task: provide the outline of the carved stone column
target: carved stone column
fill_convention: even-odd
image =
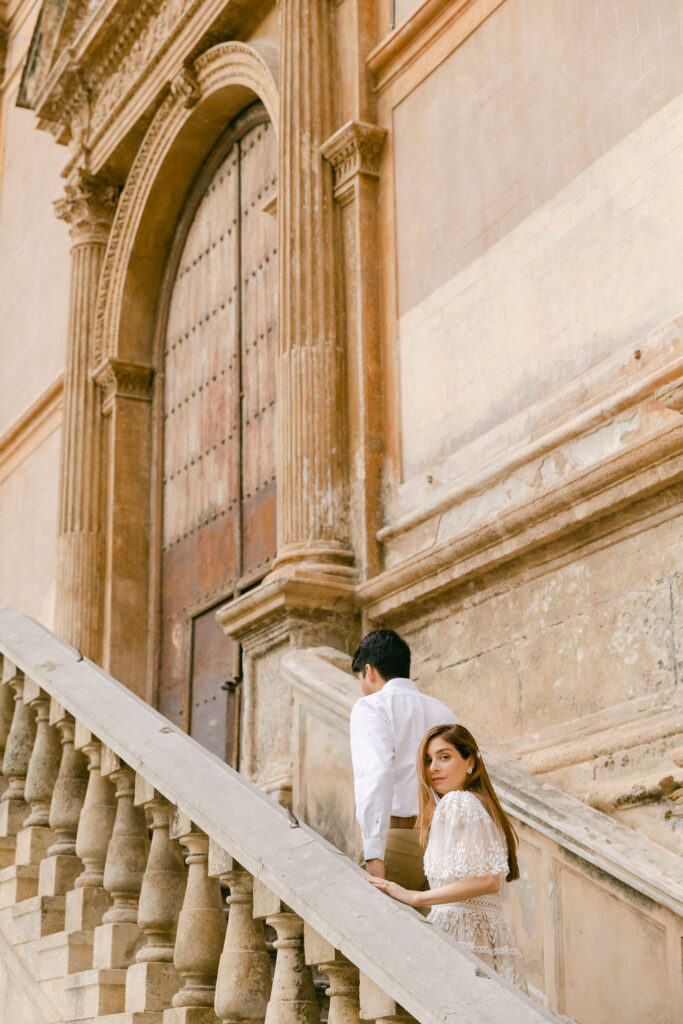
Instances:
[[[349,448],[355,454],[350,464],[350,530],[360,576],[366,578],[379,572],[381,564],[377,533],[382,523],[381,486],[384,440],[382,385],[380,309],[380,257],[377,216],[377,192],[381,154],[386,134],[385,130],[366,122],[350,120],[324,143],[322,152],[332,166],[334,175],[334,197],[340,207],[342,229],[345,295],[347,374],[349,393]]]
[[[14,705],[13,694],[9,685],[0,683],[0,797],[7,787],[7,780],[1,772],[1,767],[8,735],[11,727]]]
[[[331,131],[333,71],[331,55],[331,13],[328,1],[284,0],[281,5],[282,47],[282,134],[279,169],[280,276],[277,385],[278,429],[278,555],[275,572],[350,576],[353,559],[349,537],[343,354],[335,253],[331,169],[320,152]]]
[[[55,203],[56,215],[69,223],[72,241],[70,302],[61,461],[55,632],[96,662],[101,658],[103,602],[104,537],[102,452],[103,428],[99,392],[90,375],[93,354],[91,349],[96,298],[102,262],[116,199],[115,190],[78,171],[77,177],[67,185],[64,198]]]

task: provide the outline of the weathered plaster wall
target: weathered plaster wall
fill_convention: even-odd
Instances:
[[[54,620],[54,595],[56,564],[56,541],[58,506],[58,485],[61,431],[57,429],[19,464],[11,474],[0,482],[0,607],[13,606],[51,627]]]
[[[17,92],[22,66],[40,3],[9,3],[9,40],[6,71],[0,100],[0,366],[0,606],[13,605],[49,625],[53,623],[60,439],[59,380],[64,368],[69,292],[69,258],[66,226],[55,217],[51,202],[63,192],[60,172],[68,153],[47,133],[37,131],[35,112],[16,107]],[[31,412],[31,407],[49,391],[50,395]]]
[[[447,702],[474,732],[482,731],[498,741],[512,740],[644,695],[675,690],[683,672],[683,583],[679,555],[683,541],[683,518],[667,515],[646,528],[630,529],[556,553],[549,549],[541,564],[525,567],[514,576],[491,581],[422,621],[412,623],[402,629],[413,650],[414,674],[421,686]]]
[[[0,171],[0,353],[3,369],[0,378],[0,434],[4,433],[35,399],[52,384],[64,367],[69,291],[69,253],[67,227],[55,217],[51,202],[59,197],[64,187],[59,175],[68,154],[48,133],[36,131],[35,112],[16,108],[16,89],[15,85],[2,94],[2,167]]]
[[[408,482],[492,428],[554,392],[613,353],[623,350],[626,365],[635,340],[680,313],[681,208],[677,198],[683,163],[680,145],[683,74],[677,54],[681,33],[678,7],[664,2],[568,5],[561,0],[505,2],[393,109],[401,437],[403,476]]]

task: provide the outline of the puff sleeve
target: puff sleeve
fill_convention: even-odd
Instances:
[[[472,792],[455,791],[447,794],[441,799],[434,813],[428,846],[425,856],[425,869],[432,887],[466,877],[480,877],[491,875],[507,876],[508,865],[506,844],[496,825],[481,802]]]

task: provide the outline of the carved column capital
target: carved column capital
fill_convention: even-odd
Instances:
[[[106,414],[111,411],[115,399],[120,397],[138,401],[151,401],[152,394],[151,387],[153,372],[151,367],[111,358],[107,358],[100,363],[93,372],[92,377],[94,381],[103,391],[103,410]]]
[[[106,243],[116,206],[118,191],[116,187],[91,176],[80,170],[75,177],[66,185],[64,196],[53,204],[58,218],[64,220],[69,224],[71,236],[74,244],[96,243]]]
[[[334,195],[337,200],[342,201],[350,191],[357,176],[362,175],[375,178],[379,177],[381,153],[387,134],[386,130],[365,122],[349,121],[333,134],[321,148],[322,155],[331,163],[334,173]]]

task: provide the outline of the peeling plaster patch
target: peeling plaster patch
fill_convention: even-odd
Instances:
[[[457,533],[494,518],[512,505],[523,501],[533,494],[533,487],[515,475],[495,485],[482,493],[472,496],[442,514],[437,538],[437,542]]]
[[[542,486],[549,487],[559,482],[567,475],[595,464],[614,454],[623,447],[626,435],[636,431],[640,425],[640,410],[636,410],[632,415],[626,418],[619,418],[569,443],[543,460],[539,473]]]

